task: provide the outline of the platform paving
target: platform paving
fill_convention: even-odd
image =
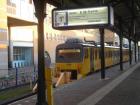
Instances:
[[[95,105],[140,105],[140,67],[138,68],[129,76],[115,88],[101,100]],[[92,103],[91,105],[93,105]]]
[[[122,71],[119,70],[119,65],[112,67],[106,70],[106,78],[105,80],[101,80],[100,75],[102,74],[99,72],[95,73],[77,81],[75,81],[69,84],[59,87],[54,90],[54,105],[139,105],[137,104],[121,104],[121,102],[129,100],[127,101],[130,101],[131,100],[129,94],[131,94],[132,93],[127,91],[133,91],[130,89],[134,89],[136,92],[136,89],[140,88],[139,86],[134,86],[138,83],[140,84],[140,82],[137,82],[133,83],[133,81],[137,80],[139,78],[140,80],[140,77],[136,77],[134,76],[139,76],[140,70],[139,72],[135,72],[139,70],[137,69],[135,68],[139,66],[139,63],[135,64],[134,63],[130,66],[129,67],[129,63],[125,63],[123,67],[124,67],[124,70]],[[131,68],[135,69],[137,70],[132,71],[127,77],[122,80],[120,80],[121,82],[117,84],[119,86],[115,86],[108,92],[107,92],[103,97],[101,92],[98,100],[98,98],[95,99],[98,101],[94,102],[93,101],[92,97],[96,97],[94,95],[99,91],[118,78],[126,73],[131,70]],[[28,98],[9,104],[12,105],[35,105],[36,101],[36,96],[33,96]],[[140,92],[135,93],[140,97]],[[122,92],[123,94],[123,91],[128,93],[120,95]],[[132,88],[128,89],[128,87],[138,87],[136,88]],[[115,100],[117,104],[113,103],[113,100]],[[121,88],[121,93],[119,93],[119,91]],[[110,104],[108,104],[108,99],[109,101]],[[130,77],[134,79],[129,79]],[[127,98],[127,99],[125,98],[126,96]],[[133,96],[135,95],[134,93]],[[123,97],[124,95],[124,99]],[[119,99],[120,97],[120,101]],[[118,104],[117,102],[118,100]],[[132,86],[129,86],[130,85]],[[91,102],[88,102],[89,101]]]

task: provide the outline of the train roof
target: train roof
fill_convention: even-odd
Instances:
[[[99,45],[95,46],[95,45],[88,43],[64,43],[57,45],[57,48],[66,48],[71,47],[69,48],[78,47],[76,48],[83,47],[94,47],[99,48],[101,46]],[[105,46],[105,48],[114,48],[119,49],[121,47],[113,46]],[[128,48],[122,47],[124,48],[121,49],[130,49]]]
[[[68,48],[78,47],[76,48],[83,47],[94,47],[98,48],[102,45],[98,45],[94,43],[91,41],[87,41],[85,42],[80,39],[76,38],[70,38],[66,40],[65,43],[64,43],[57,45],[56,49],[57,48],[67,48],[70,47]],[[114,48],[119,49],[120,47],[115,46],[111,46],[105,45],[105,48]],[[129,49],[124,47],[123,47],[123,49]]]
[[[57,48],[61,48],[74,47],[95,47],[95,45],[87,43],[64,43],[57,45]]]
[[[104,47],[109,48],[114,48],[119,49],[121,47],[117,46],[109,46],[107,45]],[[130,48],[122,47],[124,49],[128,49]],[[97,47],[100,47],[102,45],[97,45]]]
[[[121,48],[116,46],[111,46],[105,45],[105,47],[110,48]],[[97,45],[97,47],[100,47],[102,45]]]

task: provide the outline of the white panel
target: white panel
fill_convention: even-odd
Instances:
[[[0,70],[3,69],[8,69],[8,53],[7,49],[3,50],[0,49]]]
[[[140,46],[140,40],[138,43],[138,46]]]
[[[15,27],[17,28],[11,28],[11,39],[14,41],[33,41],[33,31],[30,29],[23,29],[19,28]]]
[[[13,46],[17,46],[18,48],[18,46],[23,47],[33,47],[33,43],[31,42],[13,42]]]

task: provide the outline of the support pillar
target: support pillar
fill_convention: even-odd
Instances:
[[[139,52],[140,49],[138,44],[138,61],[140,61],[140,50]]]
[[[47,101],[46,103],[45,87],[45,64],[44,60],[45,62],[44,51],[44,19],[46,16],[46,1],[44,0],[32,0],[34,1],[35,9],[35,14],[38,20],[38,84],[37,99],[37,103],[35,104],[40,105],[48,105]]]
[[[8,39],[9,43],[8,48],[8,68],[12,68],[12,59],[11,55],[12,51],[10,50],[12,50],[11,45],[11,28],[8,24]]]
[[[129,63],[131,66],[132,62],[132,58],[131,45],[131,40],[129,36]]]
[[[100,38],[101,48],[100,47],[101,51],[100,49],[101,61],[101,79],[105,79],[105,64],[104,51],[104,28],[100,28],[99,30],[100,34]]]
[[[120,40],[120,70],[123,70],[123,57],[122,46],[122,42],[123,38],[122,35],[119,36]]]
[[[130,40],[129,45],[130,43],[129,50],[129,59],[130,57],[129,61],[131,65],[132,63],[132,55],[133,57],[131,47],[131,41],[130,36],[134,36],[135,30],[134,17],[131,19],[131,26],[129,30],[129,34],[130,32],[129,37],[129,42]],[[132,2],[133,6],[134,6],[133,0]]]
[[[134,40],[135,46],[135,62],[137,62],[137,40],[135,35],[135,42]]]
[[[137,62],[137,49],[136,46],[137,48],[137,43],[135,39],[134,44],[135,42],[135,62]]]
[[[122,45],[123,39],[122,32],[122,28],[121,21],[120,19],[119,24],[120,28],[119,26],[120,30],[120,34],[119,36],[120,42],[120,69],[122,72],[123,68],[123,58]]]

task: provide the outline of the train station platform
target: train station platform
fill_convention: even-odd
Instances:
[[[73,82],[69,84],[59,87],[54,90],[54,105],[139,105],[140,103],[140,64],[139,62],[136,64],[133,63],[130,67],[129,64],[130,63],[125,63],[124,66],[124,70],[122,71],[119,70],[119,65],[106,69],[106,78],[103,80],[100,79],[100,72],[95,73],[84,78]],[[8,105],[35,105],[36,101],[36,96],[33,96],[10,104]]]

